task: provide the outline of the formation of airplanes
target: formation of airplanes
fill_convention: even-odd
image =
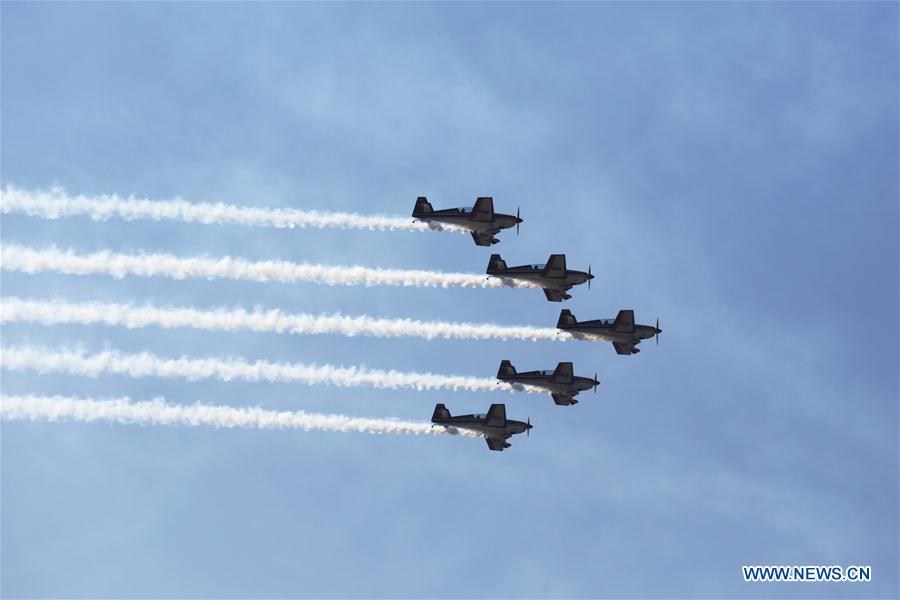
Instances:
[[[518,209],[515,215],[494,212],[492,197],[478,197],[473,207],[435,210],[424,195],[416,199],[412,217],[426,223],[454,225],[469,230],[476,245],[488,247],[501,241],[495,236],[504,229],[517,228],[523,222]],[[587,271],[567,269],[565,254],[551,254],[546,263],[508,266],[500,254],[491,254],[486,272],[487,276],[527,282],[541,286],[548,302],[561,302],[573,298],[568,292],[575,286],[587,283],[588,289],[594,277],[589,266]],[[630,309],[620,310],[615,318],[599,319],[579,322],[569,309],[561,309],[556,328],[578,339],[611,342],[618,355],[639,354],[638,343],[654,337],[658,346],[660,330],[658,318],[655,326],[635,324],[634,311]],[[546,389],[558,406],[570,406],[578,403],[577,394],[592,388],[595,394],[598,382],[596,373],[593,378],[575,376],[572,362],[559,362],[555,369],[518,372],[509,360],[502,360],[497,376],[498,382]],[[452,416],[444,404],[437,404],[432,417],[432,425],[475,431],[483,435],[490,450],[501,451],[511,446],[507,441],[513,435],[531,431],[530,419],[526,422],[506,419],[505,404],[492,404],[488,413]]]

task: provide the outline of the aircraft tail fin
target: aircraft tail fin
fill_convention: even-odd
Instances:
[[[500,365],[499,370],[497,376],[498,379],[516,374],[517,372],[515,368],[509,360],[503,360]]]
[[[564,328],[567,326],[577,325],[577,321],[576,319],[569,309],[562,309],[559,318],[557,325],[557,328]]]
[[[492,254],[490,258],[489,264],[487,268],[487,273],[490,274],[496,272],[503,271],[507,269],[507,263],[502,259],[500,254]]]
[[[413,217],[421,216],[426,215],[433,213],[433,209],[432,205],[428,202],[426,197],[418,197],[415,204],[413,212]]]
[[[560,362],[554,371],[553,378],[554,383],[563,384],[570,384],[574,382],[573,367],[573,362]]]
[[[432,419],[432,423],[438,420],[449,419],[451,418],[451,414],[444,404],[436,404],[433,414]]]

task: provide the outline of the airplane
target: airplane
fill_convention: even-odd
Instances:
[[[460,208],[443,209],[435,211],[425,197],[418,197],[416,201],[412,215],[414,219],[425,222],[432,222],[449,224],[469,229],[476,245],[483,246],[489,246],[500,241],[493,236],[503,229],[511,228],[515,226],[518,234],[519,224],[524,221],[519,217],[518,209],[516,216],[494,212],[492,197],[478,197],[472,209]]]
[[[506,419],[505,404],[492,404],[486,414],[475,414],[452,416],[444,404],[436,404],[432,418],[432,423],[447,428],[453,427],[475,431],[483,435],[490,450],[501,451],[511,446],[506,440],[513,435],[528,432],[531,428],[530,419],[526,422]]]
[[[635,354],[641,351],[635,346],[644,340],[655,336],[658,345],[658,336],[661,331],[658,318],[655,327],[646,325],[634,325],[634,310],[620,310],[615,319],[600,319],[582,322],[578,322],[568,309],[563,309],[559,317],[557,328],[568,332],[581,339],[598,339],[612,342],[617,353],[626,355]]]
[[[488,275],[504,278],[519,279],[536,283],[542,287],[548,301],[559,302],[572,298],[567,292],[571,287],[587,282],[590,289],[590,281],[595,277],[591,274],[590,265],[587,272],[567,269],[565,254],[554,254],[550,256],[547,263],[507,267],[506,263],[499,254],[492,254],[486,271]]]
[[[573,362],[560,362],[554,371],[543,370],[518,373],[509,360],[503,360],[500,365],[497,378],[504,382],[515,383],[544,388],[550,391],[552,398],[557,405],[573,405],[579,402],[573,397],[580,392],[593,387],[596,394],[596,387],[599,383],[595,373],[594,379],[573,375]]]

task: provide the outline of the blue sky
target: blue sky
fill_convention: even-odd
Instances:
[[[523,210],[522,235],[503,234],[498,249],[510,263],[543,262],[550,252],[566,252],[572,267],[594,266],[593,290],[577,289],[567,306],[582,320],[633,307],[640,323],[661,319],[661,345],[626,358],[602,344],[312,337],[4,324],[3,344],[70,345],[180,355],[316,362],[491,377],[504,357],[524,369],[549,368],[562,359],[603,380],[597,396],[565,409],[538,395],[509,396],[104,377],[97,379],[3,371],[2,392],[116,396],[422,419],[441,401],[455,412],[482,412],[491,401],[505,401],[511,418],[532,418],[534,432],[500,454],[470,439],[68,424],[2,423],[2,596],[18,597],[898,597],[898,551],[898,7],[896,3],[434,4],[2,3],[2,184],[67,191],[408,215],[416,196],[426,194],[436,206],[469,205],[476,195],[493,195],[498,210]],[[2,240],[30,245],[272,259],[481,273],[491,252],[456,235],[260,229],[73,219],[51,222],[4,214]],[[279,308],[284,310],[553,326],[560,308],[529,289],[400,289],[3,274],[3,296]],[[874,571],[869,584],[754,585],[742,582],[743,564],[868,564]]]

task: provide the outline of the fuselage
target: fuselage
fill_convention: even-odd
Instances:
[[[492,221],[482,221],[473,219],[472,212],[462,208],[452,208],[433,211],[425,214],[415,214],[414,218],[422,221],[449,224],[475,231],[487,231],[511,228],[523,220],[513,215],[494,213]]]
[[[521,280],[535,283],[545,288],[554,289],[566,289],[586,283],[588,280],[593,279],[593,275],[588,274],[587,272],[572,270],[567,270],[565,276],[560,278],[554,277],[547,277],[542,275],[543,269],[536,269],[531,266],[523,266],[489,271],[489,275],[501,278],[507,278]]]
[[[480,432],[487,437],[491,437],[504,439],[516,434],[522,433],[533,427],[530,424],[519,421],[506,419],[506,427],[498,427],[487,425],[486,420],[486,415],[464,415],[451,417],[448,419],[432,419],[432,423],[448,427],[453,427]]]
[[[511,375],[497,376],[501,381],[509,383],[516,383],[546,389],[552,393],[569,394],[576,394],[579,392],[591,389],[595,384],[595,380],[585,377],[577,376],[573,377],[572,383],[558,383],[553,381],[553,371],[534,371],[530,372],[524,372]]]
[[[612,342],[637,342],[654,337],[659,331],[654,327],[645,325],[634,325],[634,332],[618,332],[613,329],[614,319],[600,319],[591,321],[579,322],[577,324],[558,327],[576,337],[582,337],[586,339],[597,339]]]

